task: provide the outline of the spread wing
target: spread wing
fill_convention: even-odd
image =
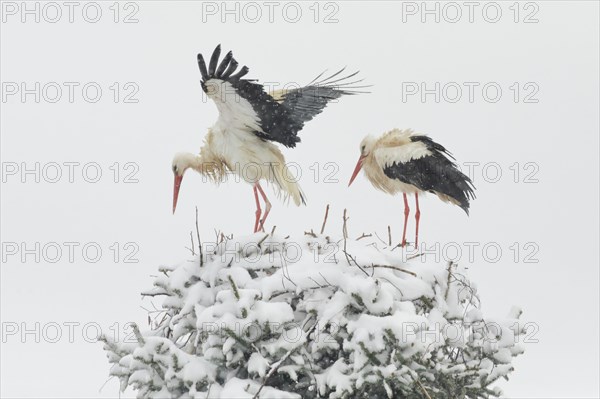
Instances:
[[[298,122],[302,123],[310,121],[317,115],[321,113],[328,103],[345,95],[354,95],[362,92],[357,90],[369,86],[357,86],[355,85],[363,80],[349,81],[359,73],[357,72],[342,77],[338,77],[344,70],[344,68],[332,75],[319,81],[323,73],[316,78],[305,87],[280,92],[278,100],[290,111],[293,119]]]
[[[288,147],[294,147],[300,139],[297,135],[304,125],[323,110],[328,102],[347,94],[356,94],[358,86],[353,86],[356,82],[347,81],[357,73],[335,79],[343,70],[325,79],[318,81],[322,74],[305,87],[277,93],[267,93],[258,81],[243,78],[250,70],[245,66],[238,70],[238,64],[230,50],[219,63],[221,48],[219,44],[212,54],[208,68],[202,55],[198,53],[198,62],[202,78],[202,88],[209,97],[214,100],[219,110],[221,120],[239,129],[245,129],[263,139],[278,142]]]

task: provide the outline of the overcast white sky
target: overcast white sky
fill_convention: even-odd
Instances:
[[[215,229],[238,235],[252,231],[254,206],[250,185],[230,183],[215,187],[190,173],[183,182],[177,215],[171,215],[172,178],[171,160],[175,151],[197,151],[209,126],[217,119],[217,108],[202,95],[196,53],[210,53],[218,42],[251,70],[249,76],[278,87],[306,83],[326,68],[360,69],[373,93],[339,100],[306,126],[296,149],[284,151],[288,161],[300,164],[300,182],[308,198],[308,207],[285,206],[272,195],[273,209],[269,222],[281,232],[296,234],[320,226],[326,203],[331,204],[329,234],[341,233],[341,212],[349,208],[351,236],[374,231],[384,234],[389,223],[398,240],[403,216],[402,199],[375,191],[362,175],[349,190],[346,185],[358,156],[358,144],[365,134],[379,134],[396,126],[426,133],[450,149],[473,178],[478,192],[469,216],[429,195],[421,201],[421,239],[443,259],[462,253],[461,263],[469,265],[472,279],[477,283],[486,315],[504,317],[512,305],[520,305],[532,328],[525,354],[516,361],[516,372],[503,385],[507,398],[598,397],[598,267],[599,8],[597,2],[475,2],[472,9],[462,3],[426,3],[433,14],[424,13],[422,2],[347,2],[243,5],[212,3],[149,1],[62,4],[26,3],[32,13],[25,13],[21,2],[3,1],[2,6],[1,51],[2,264],[1,271],[1,396],[6,397],[118,397],[118,383],[114,378],[105,385],[109,367],[100,344],[92,342],[97,329],[124,338],[127,321],[146,323],[139,292],[149,287],[159,265],[185,259],[196,206],[201,210],[201,236],[212,239]]]

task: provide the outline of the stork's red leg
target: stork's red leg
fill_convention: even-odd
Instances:
[[[260,230],[264,231],[264,224],[268,216],[271,209],[271,204],[269,200],[267,198],[260,184],[257,181],[256,185],[265,203],[265,212],[260,224]]]
[[[416,223],[415,242],[415,249],[417,248],[418,244],[419,223],[420,219],[420,213],[418,196],[418,192],[415,193],[416,211],[415,215]]]
[[[261,209],[259,200],[258,196],[257,185],[253,185],[253,189],[256,205],[256,210],[255,214],[256,218],[255,219],[254,230],[255,234],[258,230],[258,229],[261,213]]]
[[[410,209],[409,208],[407,196],[404,192],[403,194],[404,204],[404,224],[403,229],[402,242],[401,246],[404,247],[406,244],[406,236],[407,222]]]

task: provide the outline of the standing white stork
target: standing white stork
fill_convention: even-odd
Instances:
[[[349,185],[353,182],[360,170],[364,168],[365,174],[374,187],[392,195],[402,192],[404,200],[404,223],[402,239],[402,246],[406,245],[406,231],[409,208],[407,194],[415,194],[416,211],[415,216],[416,221],[415,248],[418,244],[418,238],[420,214],[418,198],[419,193],[428,192],[436,194],[442,201],[452,203],[461,207],[468,215],[469,205],[469,200],[475,198],[473,184],[469,177],[462,173],[454,162],[454,158],[450,152],[427,136],[415,134],[412,130],[406,130],[394,129],[377,138],[370,136],[365,137],[360,144],[360,150],[361,154],[350,180]]]
[[[287,168],[283,155],[273,141],[293,148],[300,139],[297,135],[304,125],[323,110],[328,102],[344,95],[356,94],[361,86],[355,86],[359,81],[348,81],[359,72],[343,77],[338,77],[343,70],[319,81],[323,73],[306,86],[301,88],[267,93],[262,85],[253,80],[242,78],[250,71],[245,65],[235,74],[238,65],[230,50],[219,63],[221,48],[219,44],[214,50],[207,68],[202,54],[198,54],[198,62],[202,78],[201,85],[203,90],[215,103],[219,112],[218,120],[209,130],[199,154],[179,153],[175,155],[172,166],[174,178],[173,214],[176,208],[179,190],[185,171],[190,168],[210,178],[217,183],[223,179],[227,173],[233,173],[252,185],[256,204],[254,232],[262,229],[272,206],[260,184],[261,179],[273,184],[277,193],[293,200],[296,205],[305,204],[305,196]],[[258,193],[262,196],[265,204],[265,212],[261,221],[261,210]]]

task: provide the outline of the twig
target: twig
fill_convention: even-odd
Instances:
[[[309,235],[313,237],[314,238],[318,237],[317,236],[311,228],[311,231],[309,232],[305,231],[304,234],[305,235]]]
[[[359,269],[365,273],[365,275],[369,276],[369,275],[358,263],[355,257],[348,253],[345,253],[347,258],[349,257]],[[349,264],[351,264],[350,261]]]
[[[346,215],[348,210],[344,209],[343,214],[343,251],[347,260],[348,264],[351,264],[350,260],[349,255],[347,252],[347,240],[348,236],[347,227],[347,221],[348,219]]]
[[[321,272],[319,272],[320,275],[326,283],[330,286],[332,286],[332,284],[325,278]]]
[[[303,347],[302,345],[298,345],[288,351],[279,361],[272,366],[268,374],[266,375],[264,380],[260,387],[256,393],[253,397],[253,399],[258,399],[261,391],[264,387],[269,379],[279,368],[291,355],[294,352],[299,348]],[[313,326],[306,332],[307,338],[312,333],[319,324],[318,319]]]
[[[192,231],[190,231],[191,247],[192,248],[189,248],[192,254],[192,256],[195,256],[194,243]]]
[[[453,263],[452,261],[448,261],[448,265],[447,270],[448,271],[447,284],[446,290],[444,298],[445,298],[446,301],[448,297],[451,280],[452,275],[451,270]]]
[[[310,279],[320,288],[324,288],[328,286],[330,286],[331,288],[332,285],[323,275],[322,273],[319,273],[320,275],[323,279],[327,285],[323,285],[315,280],[314,278],[310,277],[308,278]]]
[[[237,287],[231,276],[232,275],[228,275],[228,279],[232,288],[234,294],[237,300],[240,300],[240,295]]]
[[[383,245],[387,245],[387,244],[377,233],[376,231],[375,233],[374,233],[377,238],[381,241]]]
[[[321,229],[320,234],[323,234],[325,229],[326,224],[328,216],[329,208],[329,204],[327,204],[326,209],[325,215],[324,218]]]
[[[271,231],[270,235],[273,237],[274,231],[275,233],[276,225],[274,225]]]
[[[324,286],[323,286],[314,279],[315,278],[309,277],[309,279],[313,281],[319,288],[324,288]]]
[[[410,246],[411,242],[407,240],[408,241],[402,242],[402,241],[395,245],[393,249],[397,248],[401,248],[408,247]],[[417,246],[415,246],[414,249],[417,249]]]
[[[420,257],[424,255],[423,253],[417,253],[419,254],[412,255],[408,257],[407,256],[407,260],[411,260],[415,258]]]
[[[200,263],[200,267],[204,266],[203,265],[203,259],[202,246],[200,238],[198,222],[198,209],[196,205],[196,220],[195,220],[197,236],[199,252]]]
[[[399,287],[396,286],[393,282],[388,279],[384,277],[379,277],[377,278],[386,281],[394,287],[399,291],[401,295],[404,295],[402,291]],[[374,272],[374,269],[373,270]]]
[[[156,292],[143,292],[140,294],[144,297],[152,297],[164,295],[169,295],[166,291],[162,290],[164,291]]]
[[[426,389],[422,384],[419,379],[417,375],[417,378],[415,380],[418,384],[419,386],[422,390],[425,395],[428,399],[432,399],[430,395],[428,393]]]
[[[194,333],[194,331],[190,331],[192,332],[187,333],[188,336],[184,343],[183,343],[178,347],[181,349],[185,347],[189,342],[191,338]]]
[[[347,230],[347,217],[346,215],[347,211],[348,210],[344,209],[343,214],[343,232],[344,248],[344,252],[346,252],[346,243],[348,235]]]
[[[366,234],[363,232],[361,236],[356,239],[356,241],[357,241],[364,238],[372,237],[372,234]]]
[[[372,266],[367,266],[365,267],[376,268],[386,268],[401,271],[401,272],[409,274],[415,277],[417,277],[417,274],[411,271],[394,266],[390,265],[370,265]]]
[[[410,242],[408,241],[407,240],[404,244],[404,246],[402,242],[401,242],[396,245],[392,248],[392,252],[393,251],[397,248],[400,248],[409,247]],[[416,247],[413,249],[417,249],[417,247]]]
[[[269,237],[269,234],[265,234],[265,236],[257,243],[257,247],[260,248],[261,248],[261,244]]]
[[[391,246],[392,244],[391,228],[389,224],[387,227],[388,227],[388,246]]]
[[[145,343],[145,341],[136,323],[132,323],[131,325],[135,336],[137,340],[140,345],[144,345]]]
[[[104,388],[107,383],[112,379],[116,377],[114,376],[109,377],[104,383],[103,383],[98,392],[101,393],[103,388]]]
[[[368,276],[369,276],[367,272],[360,266],[354,257],[347,252],[347,240],[348,236],[347,227],[347,222],[348,218],[346,215],[348,210],[344,209],[343,216],[343,243],[344,241],[343,249],[346,259],[349,265],[351,265],[351,259],[355,264],[356,266]]]
[[[285,257],[280,252],[280,257],[282,264],[282,284],[283,282],[283,278],[287,279],[290,282],[297,288],[297,284],[293,281],[289,275],[289,271],[287,265],[287,261]]]

